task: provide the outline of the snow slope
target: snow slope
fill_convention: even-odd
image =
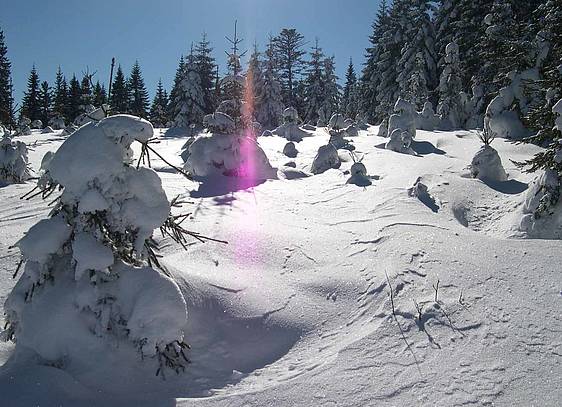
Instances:
[[[188,304],[187,342],[191,343],[191,365],[186,375],[160,380],[147,360],[131,367],[130,356],[111,348],[104,357],[94,358],[88,369],[69,371],[45,365],[22,352],[9,359],[14,346],[0,343],[0,405],[13,406],[350,406],[487,405],[554,406],[562,404],[562,289],[560,241],[517,239],[514,227],[531,175],[520,173],[509,160],[521,161],[538,150],[532,146],[516,146],[499,139],[494,143],[508,172],[508,181],[489,184],[470,178],[468,165],[481,143],[471,132],[418,132],[412,147],[420,156],[401,154],[383,149],[386,139],[374,136],[378,129],[373,127],[352,140],[373,184],[364,188],[346,183],[353,160],[341,149],[342,167],[314,176],[293,180],[280,177],[250,188],[234,178],[198,184],[176,175],[163,161],[153,160],[169,198],[181,193],[191,202],[183,209],[193,213],[189,228],[211,237],[227,240],[230,244],[194,243],[186,252],[171,244],[164,247],[163,260],[178,281]],[[18,198],[32,187],[31,183],[0,188],[0,302],[4,300],[14,282],[11,277],[19,258],[16,250],[8,248],[47,213],[46,203],[38,199],[26,203]],[[330,139],[322,127],[298,144],[299,156],[290,160],[282,153],[287,140],[276,136],[258,139],[273,166],[282,169],[289,160],[307,174],[318,149]],[[62,144],[57,132],[46,135],[35,132],[20,139],[35,145],[30,154],[31,167],[37,171],[43,153]],[[181,166],[180,150],[186,139],[161,137],[157,149],[170,161]],[[428,187],[409,194],[416,181]],[[392,288],[395,313],[393,317],[389,281]],[[421,307],[421,321],[414,301]]]

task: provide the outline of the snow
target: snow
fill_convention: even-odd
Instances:
[[[88,233],[79,233],[74,236],[72,244],[73,257],[76,263],[75,270],[75,278],[78,282],[86,270],[105,270],[114,263],[113,253],[109,247],[105,246]]]
[[[416,155],[415,151],[411,147],[412,142],[412,138],[410,133],[399,128],[396,128],[390,135],[390,140],[385,144],[385,148],[389,150],[401,153],[407,154]]]
[[[7,132],[0,139],[0,186],[4,183],[18,183],[26,181],[30,176],[28,165],[28,150],[25,142],[19,140],[13,141]]]
[[[25,258],[38,263],[46,263],[51,255],[57,253],[65,242],[69,239],[72,229],[60,215],[55,217],[41,220],[36,225],[32,226],[22,239],[19,240],[16,244],[22,254]]]
[[[497,151],[489,145],[483,145],[477,152],[471,162],[471,173],[473,177],[481,180],[498,181],[503,181],[507,180],[507,175],[503,167],[501,159]]]
[[[333,144],[329,143],[329,144],[319,147],[317,154],[312,163],[311,172],[314,174],[320,174],[330,169],[336,169],[340,167],[341,161],[336,148]]]
[[[229,241],[227,245],[211,243],[189,245],[187,252],[167,243],[161,259],[174,279],[139,268],[118,271],[123,277],[107,285],[101,294],[124,291],[128,298],[111,306],[129,319],[138,339],[141,324],[153,333],[157,327],[141,316],[164,318],[170,322],[160,327],[167,338],[179,334],[180,320],[192,363],[182,375],[168,374],[165,381],[155,375],[156,360],[145,353],[144,360],[124,342],[97,328],[93,320],[76,313],[76,304],[95,304],[89,290],[79,290],[80,298],[66,288],[77,285],[73,274],[59,279],[32,302],[35,308],[50,310],[32,323],[40,327],[40,335],[29,335],[16,346],[0,343],[0,391],[4,402],[13,407],[36,405],[110,406],[300,406],[535,405],[556,406],[562,398],[560,355],[560,241],[513,238],[536,175],[524,173],[511,162],[525,160],[542,149],[531,145],[515,145],[501,138],[493,142],[510,179],[490,184],[470,177],[466,168],[481,144],[476,132],[418,130],[412,147],[420,152],[418,157],[375,148],[389,139],[376,136],[378,127],[371,127],[354,138],[356,150],[371,177],[372,185],[364,189],[346,183],[354,160],[341,161],[341,167],[313,177],[273,179],[249,188],[189,197],[200,185],[172,172],[166,164],[154,156],[152,163],[168,196],[183,194],[194,203],[183,208],[194,215],[184,225],[205,235]],[[10,185],[0,189],[0,251],[0,296],[3,300],[16,282],[10,278],[19,260],[19,251],[7,248],[22,237],[23,233],[48,214],[47,203],[37,199],[24,203],[18,198],[32,187],[28,185]],[[307,174],[318,149],[330,140],[324,128],[301,140],[294,170]],[[57,136],[47,141],[35,130],[32,135],[15,138],[38,145],[28,157],[35,172],[47,150],[57,151],[64,140]],[[259,139],[271,165],[286,172],[287,157],[281,153],[288,140],[276,135]],[[157,149],[168,161],[181,166],[179,153],[187,138],[166,138],[156,129]],[[40,350],[42,357],[24,352],[24,346]],[[55,336],[66,341],[65,346],[44,339]],[[396,320],[392,312],[389,282],[392,286]],[[422,309],[422,320],[418,321],[414,300]],[[129,306],[136,300],[134,308],[151,311],[135,314]],[[421,145],[431,145],[445,153],[435,153]],[[140,288],[150,289],[149,295],[139,295]],[[433,287],[440,281],[437,302]],[[401,337],[399,323],[412,352]],[[137,158],[140,146],[132,144]]]
[[[388,123],[388,136],[392,136],[393,132],[398,129],[408,134],[411,139],[415,138],[416,134],[416,128],[415,119],[416,113],[413,105],[400,97],[396,102],[394,109],[395,113],[390,116]]]

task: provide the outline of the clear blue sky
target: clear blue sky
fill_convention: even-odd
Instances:
[[[343,78],[349,58],[352,57],[359,71],[379,0],[139,0],[98,0],[94,2],[77,0],[0,0],[0,26],[5,33],[17,101],[21,100],[29,72],[34,62],[42,80],[53,82],[56,70],[60,65],[68,80],[74,72],[80,78],[88,66],[90,72],[97,71],[96,79],[108,82],[110,59],[114,56],[128,74],[133,63],[138,58],[149,91],[152,97],[158,79],[162,78],[166,88],[170,88],[180,55],[186,53],[191,43],[199,40],[204,30],[214,48],[214,55],[224,73],[226,56],[224,50],[229,47],[224,35],[231,36],[235,19],[237,19],[240,35],[244,38],[243,49],[251,48],[255,39],[262,50],[269,33],[276,34],[284,27],[295,28],[304,35],[311,46],[317,36],[326,54],[336,56],[338,74]]]

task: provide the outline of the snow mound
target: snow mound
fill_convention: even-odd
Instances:
[[[390,135],[390,140],[386,143],[385,148],[386,149],[397,152],[407,154],[416,155],[415,151],[411,148],[412,138],[410,133],[406,131],[399,129],[395,129]]]
[[[330,144],[319,147],[317,154],[314,159],[312,164],[311,171],[314,175],[320,174],[330,169],[336,169],[340,167],[341,161],[336,148],[331,144]]]
[[[503,181],[507,180],[507,175],[503,167],[500,156],[496,150],[489,145],[484,145],[475,155],[471,164],[471,174],[473,178],[477,178],[486,181]]]
[[[44,134],[52,133],[54,132],[53,128],[49,126],[46,127],[40,132]]]
[[[297,150],[295,145],[294,142],[289,142],[284,146],[283,150],[283,154],[288,157],[290,158],[294,158],[297,157],[298,153],[298,150]]]
[[[235,127],[235,123],[231,116],[222,112],[218,111],[216,112],[205,116],[203,120],[203,124],[210,132],[217,133],[230,133],[234,131]]]
[[[395,104],[394,109],[395,113],[390,116],[388,124],[388,135],[392,135],[395,130],[399,129],[403,132],[408,133],[409,137],[413,139],[416,134],[416,128],[415,119],[416,113],[413,105],[400,97]]]
[[[83,113],[76,117],[73,123],[75,126],[80,127],[89,123],[93,122],[97,122],[101,120],[106,117],[106,113],[110,106],[104,105],[103,107],[95,108],[93,106],[89,106],[85,113]]]
[[[60,116],[55,116],[49,120],[49,126],[53,129],[57,130],[61,130],[65,128],[66,127],[64,118]]]
[[[41,120],[37,119],[31,122],[30,127],[33,129],[42,129],[43,127],[43,122]]]
[[[28,165],[28,151],[25,143],[21,141],[14,141],[7,135],[6,135],[0,139],[0,183],[20,183],[26,181],[30,176]]]
[[[346,183],[364,187],[368,186],[372,184],[371,180],[367,174],[367,170],[364,164],[360,162],[355,162],[352,166],[350,170],[351,175],[349,179],[348,179]]]

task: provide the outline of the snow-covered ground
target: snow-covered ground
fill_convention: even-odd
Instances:
[[[189,229],[230,243],[194,243],[185,251],[173,244],[165,245],[163,262],[177,279],[188,303],[187,341],[192,347],[189,371],[180,376],[156,377],[151,363],[139,361],[135,367],[126,363],[117,349],[109,349],[106,355],[92,355],[90,365],[64,370],[11,357],[13,344],[0,343],[0,406],[412,406],[495,405],[506,406],[556,406],[562,404],[562,246],[560,241],[518,239],[515,229],[528,184],[535,176],[521,173],[509,160],[522,161],[538,151],[533,145],[515,145],[500,139],[493,142],[508,174],[508,181],[490,184],[470,178],[469,164],[481,145],[475,132],[418,132],[412,147],[420,156],[401,154],[383,149],[387,139],[374,136],[379,130],[374,126],[353,139],[356,157],[364,163],[373,185],[364,187],[346,183],[353,160],[345,150],[339,150],[342,166],[319,175],[295,179],[286,175],[250,188],[242,181],[195,183],[175,173],[163,162],[154,158],[151,165],[158,171],[169,199],[181,193],[191,202],[183,209],[192,213]],[[0,187],[0,304],[14,284],[12,275],[19,260],[18,250],[10,248],[29,228],[48,213],[47,201],[19,199],[33,184]],[[258,138],[272,165],[294,175],[296,170],[282,165],[294,160],[297,170],[308,172],[319,147],[329,142],[329,134],[322,128],[296,145],[299,155],[293,160],[281,154],[287,140],[276,136]],[[19,137],[30,146],[29,161],[36,171],[45,152],[57,149],[64,139],[59,133],[40,134]],[[161,137],[155,148],[170,162],[181,165],[180,150],[186,139]],[[395,311],[394,318],[390,295],[391,286]]]

